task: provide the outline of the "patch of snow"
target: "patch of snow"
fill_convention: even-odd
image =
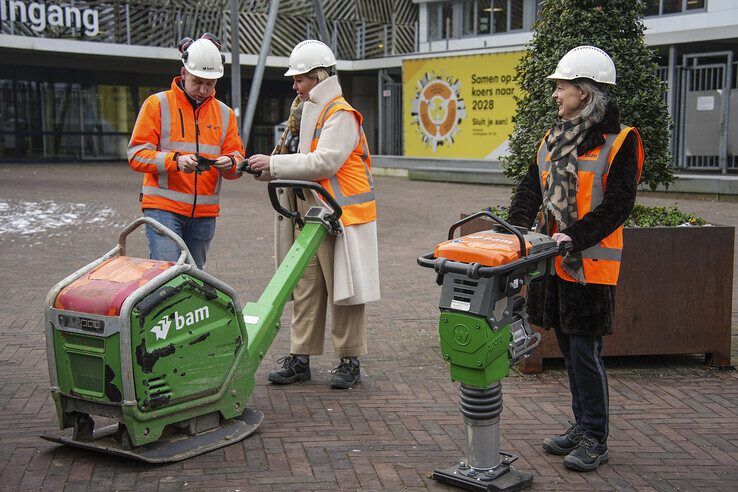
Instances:
[[[0,235],[7,234],[14,234],[29,235],[66,227],[79,227],[85,224],[103,222],[117,215],[115,211],[109,208],[99,207],[78,203],[59,203],[49,200],[39,202],[17,201],[0,201]]]

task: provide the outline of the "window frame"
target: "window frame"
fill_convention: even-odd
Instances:
[[[689,0],[681,0],[681,10],[677,12],[663,13],[665,0],[658,0],[658,13],[654,14],[644,14],[644,18],[667,17],[681,15],[707,12],[708,6],[708,0],[703,0],[703,6],[699,8],[691,9],[687,8]]]

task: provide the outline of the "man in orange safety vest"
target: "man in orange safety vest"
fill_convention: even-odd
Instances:
[[[215,231],[215,224],[219,211],[219,196],[223,179],[238,179],[237,166],[245,156],[234,111],[215,97],[216,80],[223,76],[224,57],[220,51],[220,43],[215,36],[207,33],[197,40],[185,38],[179,44],[183,66],[179,77],[174,78],[170,89],[148,97],[140,110],[128,148],[128,160],[133,171],[145,173],[140,198],[144,215],[158,221],[182,237],[198,267],[202,268]],[[176,261],[181,253],[175,242],[147,226],[147,235],[151,259]]]

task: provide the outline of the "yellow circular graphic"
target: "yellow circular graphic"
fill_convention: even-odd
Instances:
[[[460,95],[460,89],[461,83],[457,80],[446,79],[432,72],[425,74],[419,82],[411,107],[412,122],[418,127],[419,133],[425,144],[433,147],[433,152],[437,151],[439,145],[448,145],[454,142],[454,138],[460,129],[459,125],[466,115],[466,110],[464,102]]]

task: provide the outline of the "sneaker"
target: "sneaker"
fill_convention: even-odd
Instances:
[[[357,383],[361,381],[360,372],[360,367],[358,358],[352,357],[354,358],[341,358],[338,366],[330,372],[334,375],[331,379],[331,387],[345,389],[352,388]]]
[[[588,472],[597,469],[600,465],[608,462],[609,456],[606,443],[600,443],[589,436],[583,435],[579,442],[579,445],[570,453],[565,457],[564,462],[565,467],[580,472]]]
[[[571,425],[565,433],[555,437],[543,439],[543,449],[552,454],[559,455],[566,455],[573,451],[578,446],[579,442],[583,435],[582,431],[578,423],[568,421]]]
[[[282,369],[268,373],[268,380],[277,384],[289,384],[300,381],[307,381],[311,379],[311,373],[309,363],[309,357],[291,354],[278,360],[277,363],[282,363]]]

